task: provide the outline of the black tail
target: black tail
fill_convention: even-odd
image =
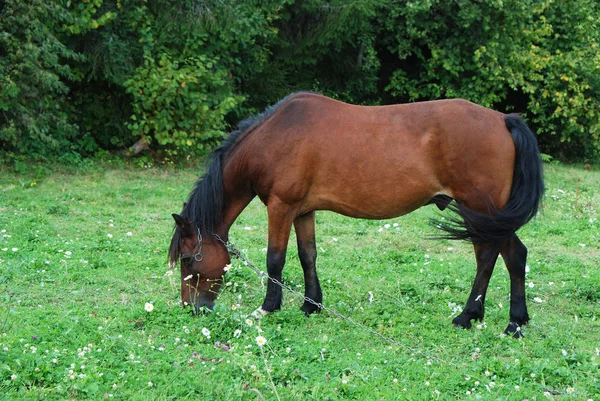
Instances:
[[[467,240],[474,243],[491,242],[499,242],[504,240],[533,218],[539,209],[544,192],[543,167],[536,139],[534,135],[520,116],[516,114],[505,115],[505,124],[511,135],[515,145],[516,153],[512,186],[509,199],[504,208],[499,211],[490,208],[490,215],[472,211],[459,204],[452,204],[448,207],[461,217],[448,217],[446,222],[435,225],[447,233],[442,238]]]

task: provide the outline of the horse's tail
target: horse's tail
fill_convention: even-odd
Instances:
[[[485,214],[473,211],[459,204],[453,204],[448,207],[461,216],[447,218],[446,222],[438,223],[437,227],[446,232],[443,238],[468,240],[474,243],[491,242],[499,242],[506,239],[534,217],[538,212],[544,192],[543,168],[539,150],[535,136],[520,116],[516,114],[505,115],[505,124],[513,139],[516,152],[512,186],[509,198],[504,208],[498,211],[490,207],[491,214]]]

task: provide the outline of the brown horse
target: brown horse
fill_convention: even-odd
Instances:
[[[465,308],[452,322],[468,329],[472,319],[483,319],[486,290],[498,255],[502,255],[510,274],[511,284],[510,319],[506,332],[521,337],[520,327],[529,321],[525,299],[525,270],[527,250],[514,232],[536,215],[544,190],[542,165],[535,137],[519,116],[503,114],[463,100],[445,100],[376,107],[350,105],[318,94],[303,92],[290,95],[260,115],[245,121],[211,154],[205,175],[197,181],[180,215],[173,214],[176,224],[170,248],[170,262],[174,265],[181,259],[181,294],[184,305],[212,308],[219,292],[225,265],[231,262],[228,251],[221,239],[227,242],[229,228],[256,195],[266,205],[268,214],[268,239],[267,268],[269,276],[281,281],[291,227],[296,231],[299,256],[304,273],[305,296],[321,304],[322,294],[316,271],[315,210],[331,210],[354,218],[385,219],[406,214],[424,205],[435,204],[442,210],[447,207],[456,213],[442,228],[445,238],[470,240],[474,245],[477,267],[476,277]],[[260,311],[265,313],[280,309],[283,289],[269,281],[266,296]],[[313,303],[305,302],[301,309],[308,315],[319,309]]]

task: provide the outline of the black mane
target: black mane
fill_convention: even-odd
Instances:
[[[275,113],[280,106],[292,97],[301,93],[291,94],[268,108],[261,114],[248,118],[239,123],[237,129],[229,134],[224,140],[221,145],[214,149],[207,158],[205,174],[197,180],[180,215],[186,220],[197,226],[203,235],[213,233],[215,228],[222,222],[223,196],[222,168],[228,154],[243,135],[249,134]],[[170,247],[169,258],[171,264],[177,264],[180,254],[181,231],[176,225]]]

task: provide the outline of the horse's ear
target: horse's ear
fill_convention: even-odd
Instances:
[[[183,237],[187,237],[192,236],[194,235],[194,231],[191,223],[179,215],[177,214],[171,214],[174,219],[177,226],[181,229]]]

